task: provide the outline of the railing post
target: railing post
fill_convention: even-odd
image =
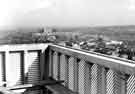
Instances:
[[[40,66],[41,76],[41,80],[45,80],[49,78],[49,46],[47,49],[41,52],[40,61]]]
[[[27,60],[28,62],[28,54],[27,50],[24,50],[24,64],[25,68],[24,73],[27,73],[28,71]]]
[[[0,85],[2,85],[4,75],[3,72],[3,53],[0,53]]]
[[[24,84],[27,84],[28,82],[28,70],[29,66],[28,61],[28,51],[26,50],[24,50],[23,54],[24,52],[24,76],[25,76],[24,80]]]
[[[49,47],[48,48],[41,51],[40,54],[40,69],[41,75],[40,73],[41,79],[39,80],[45,80],[49,79],[49,76],[53,76],[49,73],[50,71],[50,58],[52,60],[51,56],[52,57],[51,55],[50,57],[50,53],[52,53],[52,52]],[[44,88],[41,92],[40,90],[41,94],[51,94],[47,92],[49,92],[47,88]],[[40,94],[39,92],[38,94]],[[52,72],[52,71],[51,70],[51,72]]]
[[[1,67],[2,77],[2,81],[5,82],[6,82],[6,59],[5,61],[6,57],[5,55],[6,55],[4,51],[1,55],[2,55],[1,58],[2,56],[1,60],[2,58],[1,64],[2,62]],[[6,84],[2,85],[5,86],[6,86]]]
[[[20,72],[21,83],[19,84],[25,84],[25,69],[24,65],[25,67],[25,62],[24,51],[20,53],[21,57],[20,60],[21,58],[20,63],[20,71],[21,73]]]

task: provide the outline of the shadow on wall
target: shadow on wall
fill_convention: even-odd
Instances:
[[[25,68],[23,69],[28,70],[26,74],[25,72],[24,79],[23,78],[24,82],[23,83],[21,76],[20,78],[17,82],[16,85],[20,84],[24,84],[22,83],[27,84],[32,84],[39,83],[40,79],[40,60],[41,54],[40,56],[41,51],[32,51],[28,52],[30,53],[28,57],[29,58],[28,62],[25,62],[26,65],[26,63],[30,64],[27,69]],[[29,89],[25,91],[24,94],[40,94],[41,90],[37,90],[36,88],[36,90],[32,89],[32,90]]]

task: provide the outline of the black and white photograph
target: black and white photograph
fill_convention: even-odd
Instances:
[[[135,94],[135,0],[0,0],[0,94]]]

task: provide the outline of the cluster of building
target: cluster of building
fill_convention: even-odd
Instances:
[[[111,56],[125,58],[123,59],[135,60],[135,51],[132,49],[128,49],[127,46],[128,45],[126,45],[121,41],[107,40],[108,41],[101,39],[103,38],[98,38],[94,39],[95,38],[85,41],[71,41],[61,42],[60,45],[67,46],[77,49],[81,49],[85,50],[99,53],[109,55]]]
[[[133,49],[129,49],[126,44],[125,45],[123,41],[121,41],[111,40],[102,36],[97,36],[94,38],[92,38],[88,40],[81,40],[77,38],[76,40],[76,38],[72,38],[72,40],[65,41],[61,42],[61,41],[58,43],[59,45],[71,47],[77,49],[81,49],[85,50],[99,53],[108,55],[116,57],[120,57],[125,59],[134,60],[135,62],[135,51]],[[57,43],[56,40],[57,40],[56,35],[61,34],[58,32],[55,31],[57,30],[50,28],[44,28],[40,30],[40,32],[34,34],[34,35],[39,38],[37,39],[40,41],[47,41],[45,40],[52,42]]]

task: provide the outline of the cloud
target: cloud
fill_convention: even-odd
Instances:
[[[119,24],[123,24],[124,22],[129,25],[132,20],[132,23],[134,19],[135,21],[135,18],[133,17],[135,13],[133,10],[135,10],[135,0],[89,0],[0,0],[0,14],[1,12],[0,19],[0,25],[5,24],[12,24],[19,25],[17,24],[26,25],[41,25],[39,24],[46,25],[66,25],[64,26],[71,25],[69,26],[76,25],[88,25],[92,24],[96,25],[99,24],[104,25]],[[131,20],[130,22],[129,19]],[[130,9],[130,13],[129,11]]]

